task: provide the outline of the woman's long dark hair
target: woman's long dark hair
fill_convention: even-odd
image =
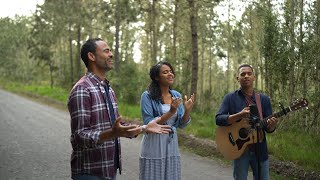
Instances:
[[[149,75],[152,81],[151,82],[148,87],[148,91],[150,95],[153,100],[158,100],[162,102],[162,93],[159,84],[158,80],[156,80],[156,77],[159,77],[160,73],[160,68],[161,70],[162,65],[166,65],[169,66],[173,74],[175,75],[175,74],[174,70],[172,66],[169,62],[163,61],[161,61],[151,67],[150,70]]]

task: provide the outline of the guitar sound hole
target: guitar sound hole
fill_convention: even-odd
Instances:
[[[245,128],[241,128],[239,131],[239,136],[242,140],[243,139],[247,138],[248,134],[248,130]]]

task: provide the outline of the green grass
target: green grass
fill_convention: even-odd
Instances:
[[[190,125],[185,128],[184,130],[186,133],[195,135],[197,137],[204,138],[208,138],[212,139],[216,136],[214,135],[215,133],[216,126],[215,124],[214,113],[210,114],[205,114],[197,112],[192,112],[191,115],[192,120]]]
[[[270,171],[270,179],[275,180],[291,179],[295,179],[292,177],[284,177],[272,171]]]
[[[140,106],[138,105],[131,105],[124,103],[120,101],[118,103],[119,112],[122,117],[126,117],[128,119],[141,119],[141,115]]]
[[[23,93],[30,93],[46,97],[54,99],[62,102],[65,103],[67,102],[68,96],[69,91],[66,90],[62,88],[56,87],[51,88],[49,85],[43,85],[35,84],[25,85],[21,83],[13,82],[8,82],[2,79],[0,79],[0,83],[2,88],[6,89],[12,92]]]
[[[39,95],[55,99],[56,100],[66,103],[68,98],[68,94],[69,92],[64,89],[56,87],[51,88],[50,86],[39,86],[31,85],[29,86],[25,86],[24,90],[28,92],[34,93]]]
[[[276,157],[281,160],[289,160],[306,168],[310,170],[315,170],[319,172],[320,170],[320,162],[319,164],[320,156],[320,146],[319,148],[320,136],[311,135],[301,131],[297,130],[292,130],[286,131],[282,130],[278,130],[272,134],[267,135],[267,139],[270,153]]]

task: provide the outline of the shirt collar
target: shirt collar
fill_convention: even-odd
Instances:
[[[106,86],[104,85],[109,85],[109,81],[107,79],[103,80],[98,76],[97,75],[90,71],[89,70],[86,74],[87,77],[91,79],[92,79],[93,82],[97,85],[101,85]]]
[[[238,89],[236,93],[238,93],[238,94],[243,96],[244,98],[245,96],[245,92],[244,94],[241,87],[240,89]],[[253,95],[251,97],[255,96],[255,91],[253,91]]]

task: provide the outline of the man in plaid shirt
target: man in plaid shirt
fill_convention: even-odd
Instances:
[[[170,133],[170,127],[166,125],[159,125],[155,123],[150,123],[144,126],[134,125],[125,125],[121,122],[121,118],[119,114],[115,94],[112,88],[110,87],[109,82],[106,78],[106,73],[114,67],[112,61],[113,55],[110,48],[106,42],[99,38],[87,40],[81,49],[81,57],[88,71],[75,85],[71,91],[69,96],[68,107],[71,118],[71,136],[70,140],[72,145],[73,151],[71,157],[71,163],[72,179],[77,180],[93,180],[110,179],[115,180],[118,168],[121,175],[121,152],[120,137],[134,137],[143,132],[152,133]]]

